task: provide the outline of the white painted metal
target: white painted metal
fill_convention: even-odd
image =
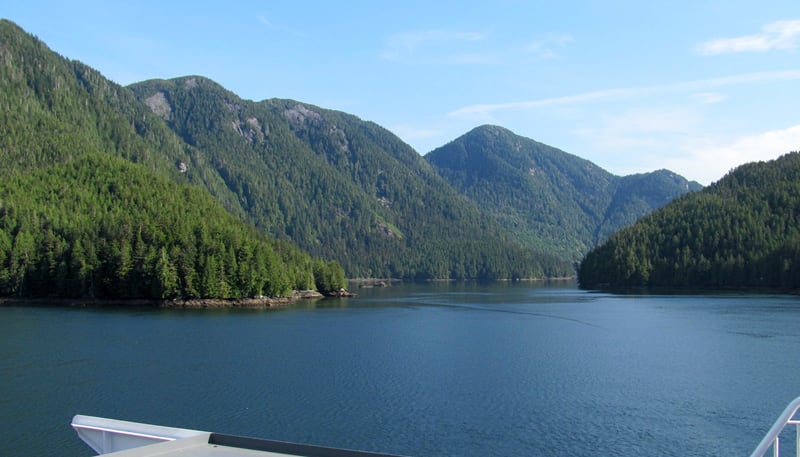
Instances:
[[[770,448],[772,448],[774,457],[780,457],[780,435],[786,426],[790,424],[796,425],[797,457],[800,457],[800,419],[795,419],[795,416],[800,408],[800,396],[789,404],[770,429],[757,447],[750,456],[753,457],[763,457]]]
[[[278,457],[303,456],[330,457],[401,457],[396,455],[326,447],[245,437],[117,420],[90,416],[75,415],[71,424],[82,440],[99,454],[117,457]]]
[[[78,434],[80,438],[99,454],[103,454],[120,451],[166,441],[171,441],[183,438],[202,435],[209,436],[209,432],[139,423],[82,415],[75,415],[71,424]]]

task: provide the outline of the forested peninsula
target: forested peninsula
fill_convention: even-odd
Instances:
[[[642,287],[675,288],[800,290],[800,153],[792,152],[772,161],[746,164],[737,168],[717,182],[701,191],[680,197],[663,208],[611,236],[609,240],[589,253],[579,266],[579,281],[583,288],[619,288]]]
[[[223,210],[207,193],[196,187],[178,184],[117,157],[95,154],[86,154],[65,163],[57,163],[27,173],[11,175],[0,190],[0,263],[5,266],[0,272],[0,295],[104,298],[108,299],[197,297],[230,298],[268,296],[291,296],[292,290],[319,289],[327,292],[344,286],[344,272],[337,264],[312,258],[289,244],[268,239]]]

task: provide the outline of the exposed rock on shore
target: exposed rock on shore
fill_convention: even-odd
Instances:
[[[343,288],[342,288],[337,291],[331,291],[326,294],[329,297],[339,298],[354,297],[357,295]]]
[[[78,298],[16,298],[10,297],[0,298],[0,306],[11,306],[15,305],[28,306],[60,306],[83,307],[146,307],[192,309],[231,308],[247,308],[252,309],[271,308],[289,305],[300,299],[321,299],[325,296],[316,291],[309,290],[293,291],[292,296],[282,297],[267,297],[263,296],[248,298],[226,299],[198,298],[181,298],[160,300],[146,299],[120,299],[116,300],[108,299]]]

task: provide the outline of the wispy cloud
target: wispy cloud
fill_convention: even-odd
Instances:
[[[426,60],[430,58],[431,53],[436,53],[435,57],[441,61],[470,63],[483,61],[485,58],[474,52],[468,52],[463,49],[464,44],[479,42],[486,39],[486,35],[479,32],[473,32],[438,30],[408,32],[391,35],[388,39],[384,50],[379,53],[380,58],[386,60],[397,60],[422,58]]]
[[[273,27],[273,25],[266,17],[262,15],[258,15],[257,19],[258,19],[261,24],[271,28]]]
[[[561,49],[567,44],[575,40],[571,35],[563,34],[561,35],[553,35],[538,39],[531,42],[525,47],[525,51],[533,55],[542,60],[554,58],[558,56]]]
[[[305,38],[306,34],[302,32],[289,28],[276,25],[265,16],[263,14],[259,14],[257,17],[258,22],[269,29],[278,32],[287,34],[296,37],[301,38]]]
[[[410,142],[414,142],[420,140],[434,138],[443,134],[440,130],[428,127],[420,127],[409,124],[398,124],[392,126],[391,129],[394,132],[400,137]]]
[[[687,118],[683,118],[679,110],[671,113],[641,112],[642,119],[634,119],[626,115],[604,121],[602,128],[577,130],[575,133],[590,141],[593,148],[600,151],[597,159],[616,174],[624,175],[666,168],[705,185],[717,181],[732,169],[749,162],[772,160],[786,153],[800,149],[800,124],[784,128],[730,136],[704,132],[693,128],[691,120],[700,120],[687,111]],[[626,118],[636,125],[626,125],[620,130],[616,124]]]
[[[454,117],[486,117],[497,111],[526,110],[552,106],[576,104],[603,100],[627,98],[659,93],[702,92],[721,87],[744,84],[754,84],[793,80],[800,80],[800,69],[782,71],[750,73],[730,76],[647,86],[623,88],[613,88],[571,95],[531,100],[469,105],[450,112],[447,116]]]
[[[774,22],[764,25],[760,33],[730,38],[721,38],[703,42],[696,46],[696,51],[702,55],[714,55],[728,53],[751,52],[763,52],[778,49],[788,50],[795,49],[800,41],[800,20],[788,20]]]
[[[389,61],[433,64],[478,65],[517,64],[524,62],[547,60],[559,57],[565,46],[575,39],[569,34],[553,34],[525,42],[509,42],[500,37],[481,32],[441,30],[437,29],[394,34],[387,38],[384,48],[378,55],[380,59]]]
[[[728,97],[727,95],[715,92],[700,92],[691,94],[690,98],[703,104],[714,104],[719,103],[726,100]]]
[[[428,45],[433,43],[454,42],[472,42],[484,40],[487,35],[477,32],[466,32],[435,30],[429,30],[430,31],[411,32],[392,35],[389,39],[389,45],[394,48],[412,50],[424,45]]]
[[[697,141],[681,146],[684,154],[665,159],[665,166],[678,170],[693,170],[703,175],[694,177],[705,184],[718,180],[734,168],[747,162],[772,160],[789,152],[800,150],[800,124],[786,128],[754,133],[740,136],[727,143],[721,144],[715,141]]]
[[[698,112],[689,107],[674,106],[672,107],[646,108],[631,108],[620,113],[608,114],[601,114],[596,118],[580,127],[574,129],[573,133],[586,144],[591,144],[593,149],[613,157],[612,162],[617,162],[614,168],[622,168],[627,173],[644,171],[625,169],[632,164],[638,168],[645,162],[653,169],[664,168],[664,165],[651,166],[669,155],[665,149],[673,148],[685,138],[695,135],[697,126],[703,122]]]
[[[497,111],[526,110],[558,105],[574,104],[593,101],[597,100],[630,95],[635,89],[610,89],[571,95],[533,100],[498,103],[476,104],[463,107],[448,113],[448,117],[487,116]]]

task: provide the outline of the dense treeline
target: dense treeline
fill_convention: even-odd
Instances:
[[[271,242],[227,213],[200,188],[178,184],[119,158],[107,155],[85,154],[79,158],[16,176],[0,185],[0,296],[41,296],[119,298],[149,298],[198,297],[231,298],[261,296],[285,296],[295,289],[334,290],[345,286],[343,270],[337,264],[314,259],[285,243]]]
[[[575,274],[571,262],[523,248],[495,222],[485,217],[475,205],[461,197],[411,148],[382,127],[347,114],[280,99],[254,102],[243,100],[206,78],[192,76],[170,80],[152,80],[130,86],[134,93],[165,119],[169,126],[187,142],[210,157],[208,165],[218,170],[251,224],[280,239],[289,239],[314,255],[338,260],[350,276],[393,277],[410,279],[527,278]]]
[[[632,226],[613,235],[606,243],[589,253],[580,265],[579,276],[581,285],[586,288],[643,286],[734,288],[767,288],[800,289],[800,154],[793,152],[774,161],[747,164],[738,168],[705,190],[682,197]]]
[[[0,173],[0,295],[123,298],[213,297],[219,298],[285,294],[293,288],[318,288],[325,291],[344,287],[344,272],[337,263],[313,259],[285,241],[270,241],[223,210],[214,200],[222,203],[232,214],[242,215],[235,197],[215,169],[203,165],[208,161],[200,150],[186,143],[128,89],[110,82],[96,71],[76,61],[65,60],[9,21],[0,20]],[[187,187],[188,182],[204,186]]]
[[[494,218],[528,247],[577,262],[593,247],[614,232],[684,193],[701,188],[699,184],[690,182],[666,170],[622,177],[615,176],[588,161],[533,140],[519,136],[499,126],[483,125],[424,156],[450,184]]]

